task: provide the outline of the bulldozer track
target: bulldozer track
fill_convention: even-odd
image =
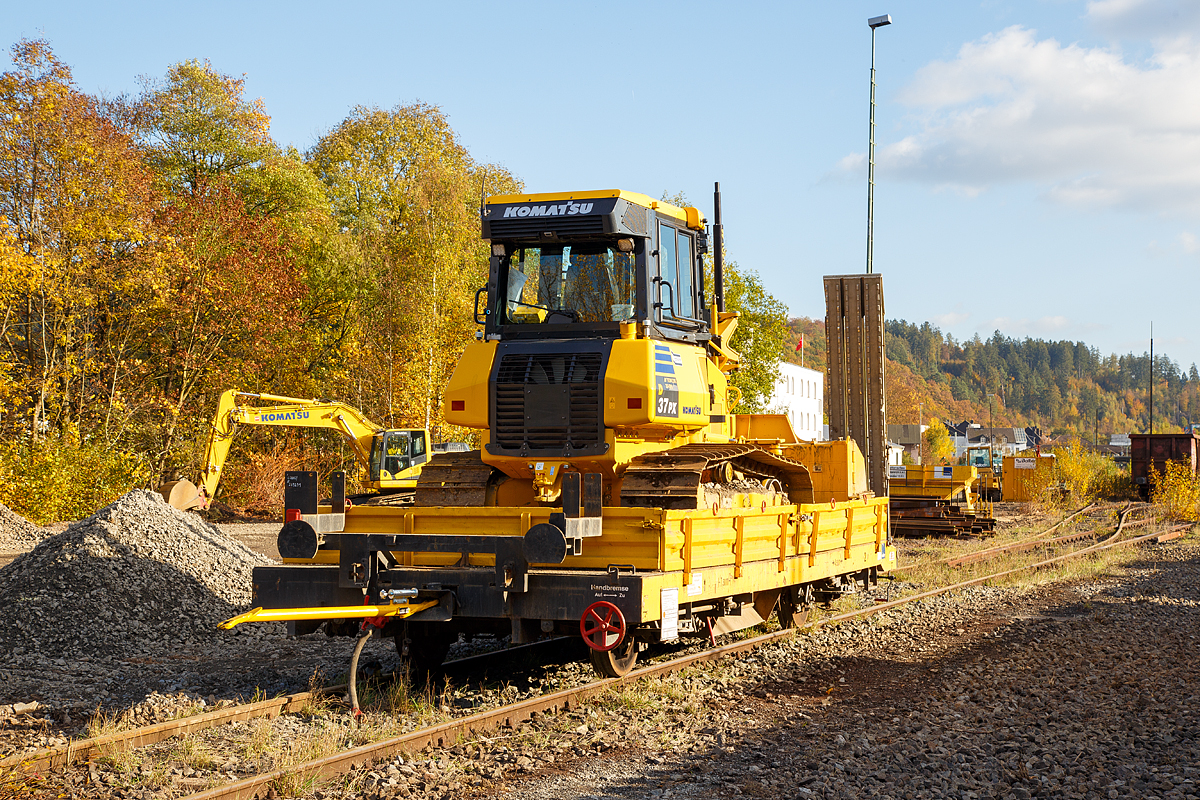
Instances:
[[[735,470],[753,478],[777,480],[792,502],[809,503],[813,501],[812,483],[807,467],[800,462],[773,454],[752,444],[688,444],[686,446],[636,457],[625,470],[621,484],[621,505],[628,507],[656,507],[668,509],[695,509],[699,507],[701,485],[706,474],[727,463]]]
[[[448,506],[481,506],[486,504],[488,488],[495,472],[494,468],[482,462],[480,450],[437,454],[426,463],[418,479],[414,497],[414,505],[427,507]]]

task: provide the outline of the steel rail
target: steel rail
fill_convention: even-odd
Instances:
[[[1014,542],[1013,544],[1021,544],[1038,540],[1097,505],[1097,501],[1093,501],[1064,517],[1046,529],[1035,534],[1031,537]],[[941,563],[948,563],[960,557],[952,556],[941,560]]]
[[[344,775],[354,766],[398,754],[410,755],[431,746],[448,748],[464,737],[504,727],[514,728],[537,713],[570,709],[617,686],[652,676],[670,673],[683,668],[755,648],[760,645],[794,636],[800,628],[787,628],[640,668],[621,678],[604,678],[585,685],[438,724],[379,742],[365,745],[301,764],[250,777],[187,796],[189,800],[251,800],[268,791],[273,784],[295,774],[307,782]],[[1189,526],[1183,525],[1164,532],[1157,532],[1130,539],[1113,540],[1037,562],[816,621],[802,629],[809,630],[826,625],[868,617],[896,607],[1032,569],[1038,569],[1089,553],[1141,543]]]
[[[0,761],[0,768],[14,768],[26,773],[37,773],[62,768],[87,760],[93,756],[110,754],[129,748],[155,743],[174,736],[182,735],[233,722],[261,717],[271,717],[299,710],[309,701],[319,696],[340,691],[345,686],[336,686],[321,690],[301,692],[254,703],[238,705],[129,730],[117,732],[38,751],[30,754],[10,756]]]
[[[964,555],[944,562],[951,567],[959,567],[966,564],[987,560],[1008,553],[1017,553],[1057,544],[1067,543],[1094,536],[1100,529],[1090,529],[1049,539],[1021,542],[996,547]]]
[[[347,690],[347,683],[294,693],[262,701],[237,705],[128,730],[115,732],[25,754],[16,754],[0,759],[0,769],[12,769],[27,774],[37,774],[62,769],[98,756],[111,754],[235,722],[299,712],[313,699],[341,694]],[[509,648],[474,654],[446,662],[441,668],[446,671],[471,668],[500,656],[507,657],[532,648],[544,649],[548,645],[570,641],[567,636]],[[372,679],[372,683],[392,675],[386,673]]]
[[[1045,530],[1032,537],[974,552],[958,556],[952,556],[941,559],[941,563],[954,567],[980,560],[985,560],[1006,552],[1021,552],[1043,546],[1085,538],[1098,532],[1099,528],[1074,534],[1070,534],[1050,539],[1040,538],[1088,510],[1103,510],[1117,504],[1100,504],[1093,502],[1069,515]],[[1132,512],[1146,509],[1146,505],[1129,503],[1118,512],[1118,529],[1115,535],[1125,528],[1145,525],[1152,523],[1152,518],[1125,523],[1125,518]]]
[[[1099,527],[1088,530],[1049,539],[1024,540],[942,560],[947,566],[956,567],[982,560],[987,560],[1007,553],[1024,552],[1029,550],[1078,540],[1094,536],[1100,531]],[[1126,522],[1127,515],[1134,510],[1130,505],[1119,512],[1117,529],[1110,538],[1117,536],[1127,528],[1145,526],[1154,520],[1150,518]]]

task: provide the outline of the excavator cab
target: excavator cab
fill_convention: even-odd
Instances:
[[[428,457],[424,430],[383,430],[373,436],[370,458],[370,479],[374,481],[389,480],[401,477],[407,477],[406,472],[425,463]]]

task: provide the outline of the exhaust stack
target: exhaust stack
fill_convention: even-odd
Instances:
[[[721,218],[721,200],[719,182],[715,182],[714,187],[714,219],[713,228],[714,250],[713,258],[714,268],[714,299],[717,310],[722,313],[725,309],[723,277],[723,232]]]

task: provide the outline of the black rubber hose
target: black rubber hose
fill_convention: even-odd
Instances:
[[[362,651],[367,641],[373,635],[373,628],[368,626],[363,634],[358,639],[352,656],[348,683],[349,687],[349,695],[352,708],[351,713],[355,720],[362,716],[362,712],[359,706],[356,689],[356,680],[358,663]]]

